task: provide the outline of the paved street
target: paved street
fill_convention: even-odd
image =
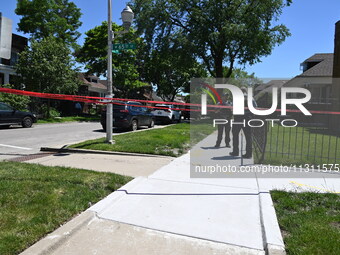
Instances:
[[[58,146],[76,142],[82,140],[99,138],[105,136],[105,133],[102,131],[100,123],[94,123],[90,122],[88,123],[72,123],[50,124],[37,124],[32,128],[25,129],[20,127],[13,127],[9,129],[0,129],[0,160],[31,154],[38,153],[41,147]]]

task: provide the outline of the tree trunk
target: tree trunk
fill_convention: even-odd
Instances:
[[[50,99],[48,99],[47,108],[47,119],[51,118],[50,117]]]
[[[218,56],[215,59],[215,69],[216,77],[214,78],[218,79],[222,79],[223,77],[223,61],[222,57]],[[217,92],[221,97],[223,93],[223,89],[216,89]],[[219,84],[219,81],[218,82]]]
[[[219,56],[215,58],[215,68],[216,78],[223,78],[223,62],[222,57],[219,57]]]
[[[230,78],[231,75],[233,71],[234,64],[234,60],[231,60],[228,72],[226,75],[226,78]]]

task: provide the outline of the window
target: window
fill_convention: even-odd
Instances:
[[[135,106],[131,106],[131,109],[135,111],[141,111],[141,107]]]
[[[2,61],[1,61],[3,65],[5,65],[9,66],[10,64],[10,59],[2,59]]]
[[[120,104],[115,103],[117,104],[113,104],[113,110],[125,110],[126,109],[126,105],[125,104],[121,104],[121,102],[118,103]]]
[[[13,52],[11,54],[10,64],[11,66],[15,66],[18,61],[18,53],[14,52]]]
[[[4,83],[4,74],[2,73],[0,73],[0,85],[3,85]]]
[[[5,111],[12,111],[13,109],[9,106],[5,104],[1,103],[0,104],[0,110]]]

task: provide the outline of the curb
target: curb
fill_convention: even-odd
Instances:
[[[54,231],[21,253],[21,255],[46,255],[50,254],[64,244],[65,241],[76,233],[84,226],[90,222],[90,221],[96,217],[96,213],[89,211],[85,211],[68,222],[64,225],[58,228]]]
[[[96,150],[82,149],[76,149],[64,147],[60,148],[41,147],[40,151],[45,152],[67,153],[78,153],[97,154],[111,155],[130,156],[150,157],[161,158],[176,158],[174,157],[161,155],[149,154],[145,154],[133,153],[125,152],[105,151]]]
[[[272,199],[270,193],[260,193],[259,198],[260,212],[260,216],[261,224],[263,235],[264,248],[267,255],[286,255],[285,247],[279,226],[274,207]]]
[[[100,125],[100,119],[97,121],[72,121],[58,122],[42,123],[34,123],[34,125],[46,125],[61,124],[65,124],[80,123],[99,123]]]
[[[126,195],[125,192],[119,191],[121,190],[117,190],[115,191],[96,203],[86,210],[94,213],[97,215],[102,213],[102,212],[106,210],[107,206],[114,203]],[[143,181],[147,179],[146,177],[137,177],[126,184],[119,189],[130,189],[136,186],[137,186]]]

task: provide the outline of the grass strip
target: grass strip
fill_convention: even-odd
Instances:
[[[86,149],[108,151],[113,151],[137,153],[171,156],[177,157],[184,154],[195,144],[210,134],[215,130],[212,126],[207,124],[197,125],[191,125],[187,123],[182,123],[163,128],[148,130],[141,132],[135,132],[124,134],[114,136],[115,144],[111,145],[106,143],[104,138],[100,139],[86,141],[81,143],[70,146],[72,148]],[[195,137],[190,137],[190,128],[194,128],[198,130],[195,133]]]
[[[100,117],[95,117],[97,116],[92,117],[74,116],[70,116],[68,117],[63,117],[44,119],[38,119],[37,123],[40,124],[57,123],[74,122],[98,122],[100,121]]]
[[[340,247],[339,243],[340,237],[340,196],[336,194],[304,193],[295,193],[280,191],[272,191],[271,193],[274,203],[279,223],[285,243],[286,249],[288,255],[306,255],[310,254],[329,255],[336,255],[340,254]]]
[[[109,173],[100,173],[91,171],[60,167],[48,167],[39,165],[11,162],[0,162],[0,255],[7,255],[17,254],[30,246],[90,206],[114,191],[126,183],[132,178]]]

